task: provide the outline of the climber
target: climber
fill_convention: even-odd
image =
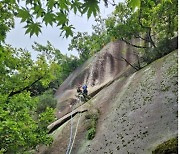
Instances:
[[[84,97],[87,97],[88,94],[87,85],[85,85],[81,88],[83,89],[83,93],[82,93]]]
[[[77,88],[77,91],[78,95],[82,94],[81,86],[80,84]]]
[[[77,93],[78,93],[77,97],[81,100],[86,102],[87,101],[91,98],[88,96],[88,94],[87,85],[83,85],[81,90],[81,85],[79,84],[77,88]]]
[[[76,95],[80,100],[83,96],[84,97],[82,93],[81,85],[79,84],[77,88],[77,91],[78,95]]]
[[[91,98],[88,94],[87,85],[85,85],[82,87],[83,91],[82,94],[84,98],[85,101],[87,101],[91,99]]]

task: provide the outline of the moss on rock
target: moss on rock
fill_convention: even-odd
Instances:
[[[178,138],[176,137],[177,138],[173,138],[167,141],[166,141],[163,143],[157,146],[155,150],[151,152],[153,153],[151,154],[177,154],[178,152]]]
[[[96,132],[96,127],[99,116],[99,110],[94,109],[94,110],[90,112],[86,115],[85,114],[85,118],[89,121],[89,125],[87,127],[87,138],[88,140],[92,140],[95,136]]]

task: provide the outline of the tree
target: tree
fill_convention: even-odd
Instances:
[[[50,144],[52,140],[47,134],[47,125],[55,119],[54,110],[57,100],[54,99],[51,91],[58,88],[59,86],[65,79],[74,69],[80,65],[80,61],[77,57],[64,55],[57,49],[53,47],[51,43],[48,41],[46,46],[41,45],[37,43],[32,47],[39,52],[36,61],[32,60],[30,54],[27,50],[19,49],[15,49],[8,45],[2,47],[3,50],[0,51],[0,92],[0,117],[2,124],[0,127],[0,140],[4,142],[0,142],[0,152],[5,153],[14,153],[18,152],[22,153],[29,150],[33,149],[39,144]]]
[[[91,35],[87,33],[79,33],[75,36],[73,38],[69,46],[69,50],[75,49],[79,52],[80,58],[84,61],[100,50],[103,46],[103,45],[107,43],[111,40],[121,40],[130,45],[136,48],[141,49],[141,53],[145,54],[146,59],[148,57],[150,61],[153,60],[146,55],[151,55],[154,54],[156,58],[165,54],[161,53],[160,55],[159,47],[156,46],[162,46],[162,42],[167,42],[164,40],[167,40],[177,36],[177,0],[165,0],[161,1],[149,0],[129,0],[124,3],[119,3],[112,14],[108,19],[101,19],[101,17],[96,18],[97,24],[93,27],[93,31]],[[151,49],[155,49],[157,53],[150,51]],[[133,42],[132,40],[135,39],[139,41]],[[124,57],[121,58],[127,62],[126,59],[123,59]],[[168,53],[164,51],[166,54]],[[159,54],[159,56],[156,55]]]
[[[116,8],[114,12],[111,17],[107,20],[106,21],[106,25],[108,33],[112,38],[119,39],[138,48],[147,48],[151,47],[155,48],[160,40],[162,40],[166,38],[172,38],[172,37],[177,35],[177,0],[158,1],[152,0],[141,0],[140,6],[137,10],[133,10],[130,4],[128,3],[120,3]],[[130,40],[133,38],[137,38],[145,42],[145,44],[144,45],[136,44],[131,43]]]
[[[67,38],[69,36],[73,36],[73,31],[74,27],[70,23],[68,17],[70,13],[78,14],[82,15],[87,14],[88,19],[92,15],[96,16],[99,11],[99,6],[98,6],[100,1],[94,0],[86,0],[82,1],[78,0],[62,0],[64,1],[56,0],[44,0],[46,1],[38,0],[25,0],[27,1],[19,0],[2,0],[0,3],[0,27],[1,25],[0,33],[0,43],[4,42],[6,35],[6,33],[14,27],[14,20],[16,17],[21,19],[21,22],[26,23],[25,30],[26,28],[26,34],[30,34],[30,36],[35,35],[39,35],[37,34],[41,33],[42,23],[45,23],[46,26],[49,25],[53,26],[54,25],[59,27],[62,35],[63,32],[64,34]],[[133,8],[141,6],[140,5],[140,0],[128,0],[128,1],[131,5]],[[114,1],[115,0],[110,1],[104,0],[105,6],[109,6],[107,4],[116,5]]]
[[[36,145],[41,143],[44,144],[50,144],[52,140],[46,133],[47,131],[45,126],[51,121],[54,120],[54,114],[52,109],[48,108],[42,115],[48,114],[50,116],[45,119],[45,115],[43,120],[41,114],[37,116],[36,112],[38,101],[38,97],[32,97],[30,90],[34,84],[39,82],[42,86],[47,87],[50,82],[55,79],[56,64],[52,62],[48,64],[44,55],[39,55],[36,61],[33,61],[29,52],[25,50],[21,49],[15,49],[10,46],[5,46],[0,52],[0,80],[0,116],[1,121],[0,132],[0,141],[1,139],[0,148],[0,152],[7,153],[22,153],[31,149],[35,148]],[[40,127],[43,125],[45,127]]]
[[[93,55],[102,49],[102,47],[106,45],[109,41],[110,43],[110,38],[107,34],[105,27],[105,19],[102,19],[101,16],[99,16],[95,18],[96,24],[91,26],[93,30],[92,34],[89,35],[87,32],[78,32],[77,35],[75,35],[71,41],[71,44],[70,44],[68,49],[71,50],[76,49],[78,52],[83,63],[85,61]]]
[[[4,41],[7,32],[14,27],[14,17],[11,11],[8,11],[13,9],[14,8],[10,5],[8,5],[2,2],[0,2],[0,26],[1,27],[0,30],[0,44],[1,46],[1,41]]]
[[[68,17],[70,13],[78,14],[82,15],[87,13],[87,17],[89,18],[93,15],[96,16],[99,11],[99,1],[95,0],[87,0],[83,1],[77,0],[62,0],[64,1],[56,0],[48,0],[44,1],[40,0],[25,0],[27,1],[19,0],[2,0],[0,3],[0,9],[1,13],[0,18],[0,23],[2,28],[1,30],[1,34],[0,41],[4,41],[6,34],[14,25],[14,18],[16,17],[21,19],[21,22],[26,23],[25,30],[26,28],[26,33],[30,34],[30,36],[35,35],[33,34],[37,35],[41,32],[42,24],[43,23],[45,23],[45,25],[57,26],[59,27],[61,31],[66,37],[71,36],[73,35],[73,31],[74,27],[70,23]],[[107,1],[104,2],[107,4]]]
[[[33,48],[36,52],[37,51],[43,55],[47,58],[48,63],[52,63],[52,62],[58,65],[58,68],[56,70],[56,75],[55,73],[56,79],[49,83],[49,84],[48,88],[57,89],[64,80],[68,77],[70,73],[76,69],[82,63],[81,59],[78,58],[72,55],[71,56],[63,55],[60,50],[57,49],[53,47],[51,43],[48,41],[46,46],[40,44],[36,42],[35,43],[33,46]]]

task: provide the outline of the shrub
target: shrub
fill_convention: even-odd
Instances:
[[[46,112],[41,113],[39,116],[39,127],[45,130],[47,130],[47,126],[53,121],[55,120],[54,109],[47,107],[45,111]]]
[[[39,114],[43,112],[45,112],[46,108],[49,107],[54,109],[56,107],[57,101],[54,97],[52,93],[52,91],[47,91],[42,95],[41,95],[38,97],[39,99],[37,106],[37,113]]]
[[[87,138],[88,140],[92,140],[95,136],[96,132],[96,127],[99,115],[99,112],[95,113],[91,113],[86,115],[85,118],[88,119],[89,123],[89,125],[87,127]]]
[[[87,138],[88,140],[92,140],[95,136],[96,130],[97,129],[93,127],[88,130]]]
[[[164,56],[178,48],[177,43],[177,37],[174,38],[170,40],[171,39],[165,39],[159,42],[156,48],[151,48],[145,51],[145,54],[143,56],[144,61],[148,63],[148,64],[154,61],[155,60],[160,58]]]

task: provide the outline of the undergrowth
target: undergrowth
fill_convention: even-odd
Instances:
[[[85,117],[88,121],[87,132],[87,138],[88,140],[92,140],[95,136],[96,132],[96,127],[99,116],[99,111],[98,111],[94,113],[90,113],[85,116]]]
[[[173,138],[157,146],[155,150],[151,152],[153,153],[151,154],[177,154],[178,152],[178,138],[176,137],[177,138]]]

